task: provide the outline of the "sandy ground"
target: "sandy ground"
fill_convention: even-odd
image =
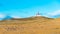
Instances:
[[[46,20],[41,21],[39,20],[27,21],[22,21],[25,23],[16,23],[12,24],[14,23],[10,24],[0,24],[0,34],[60,34],[60,19],[53,19],[55,20],[50,20],[44,21]],[[18,22],[18,21],[17,20],[17,22]]]

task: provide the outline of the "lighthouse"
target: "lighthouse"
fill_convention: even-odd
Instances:
[[[37,16],[41,16],[39,12],[35,15]]]

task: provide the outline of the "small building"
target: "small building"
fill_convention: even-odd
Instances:
[[[37,16],[41,16],[39,12],[35,15]]]

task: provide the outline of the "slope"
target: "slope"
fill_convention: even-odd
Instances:
[[[59,19],[48,18],[46,17],[41,16],[37,17],[33,17],[25,18],[20,18],[18,19],[14,18],[9,20],[5,20],[0,22],[0,33],[5,34],[60,34],[60,24]]]

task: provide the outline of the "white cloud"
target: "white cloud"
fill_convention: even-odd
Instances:
[[[53,18],[54,18],[54,16],[60,15],[60,10],[56,10],[58,11],[49,12],[41,16],[43,16]]]
[[[5,16],[5,14],[0,14],[0,18],[4,18]]]
[[[47,14],[50,16],[55,16],[60,14],[60,10],[55,11]]]
[[[12,16],[10,17],[16,18],[20,18],[20,16]]]

